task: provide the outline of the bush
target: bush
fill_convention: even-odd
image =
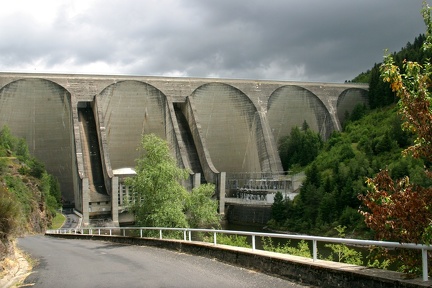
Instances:
[[[4,186],[0,186],[0,241],[4,242],[10,239],[16,235],[19,228],[19,216],[21,212],[18,205],[17,201],[12,193]]]
[[[233,246],[237,247],[252,248],[252,244],[251,246],[247,241],[247,237],[246,236],[232,235],[218,234],[217,237],[217,243],[219,244]],[[211,237],[205,237],[204,240],[206,242],[213,242],[214,240],[213,235],[209,236]]]
[[[362,265],[363,263],[362,256],[361,252],[355,250],[348,247],[347,245],[343,244],[326,244],[325,247],[329,248],[333,251],[332,252],[327,260],[341,262],[356,265]],[[344,226],[340,226],[340,225],[335,228],[337,230],[339,237],[345,237],[345,231],[346,227]]]
[[[297,247],[295,247],[291,246],[291,241],[289,241],[283,245],[281,246],[279,242],[276,246],[275,246],[271,238],[269,237],[262,237],[262,241],[264,250],[267,251],[287,254],[304,257],[308,258],[312,258],[312,255],[309,247],[306,241],[302,239],[299,243],[298,241]]]

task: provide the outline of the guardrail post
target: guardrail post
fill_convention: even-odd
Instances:
[[[111,233],[108,235],[112,236],[112,229],[110,227],[109,232]]]
[[[142,238],[143,232],[142,234],[142,229],[140,227],[140,238]]]
[[[184,241],[188,240],[187,239],[186,233],[186,229],[185,228],[183,235],[184,233]]]
[[[189,241],[192,241],[191,236],[191,230],[187,231],[190,233],[188,233],[189,235]]]
[[[255,250],[255,235],[252,235],[252,250]]]
[[[216,232],[214,232],[214,242],[213,240],[215,246],[217,244],[216,233]]]
[[[89,229],[89,233],[91,236],[93,231],[91,230],[93,229]]]
[[[99,227],[98,231],[98,235],[101,235],[101,229]]]
[[[160,229],[159,232],[160,235],[158,236],[160,236],[159,239],[162,239],[162,229]]]
[[[422,275],[423,281],[428,281],[428,266],[427,251],[426,249],[422,249]]]
[[[317,260],[317,240],[313,240],[313,262],[316,262]]]

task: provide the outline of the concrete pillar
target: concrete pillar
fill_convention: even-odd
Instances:
[[[193,176],[193,188],[196,188],[200,186],[201,182],[201,173],[195,173]]]
[[[119,190],[118,192],[119,187],[118,182],[119,184],[119,179],[117,176],[113,176],[115,177],[112,177],[111,184],[112,189],[111,194],[111,200],[112,208],[111,206],[112,215],[112,219],[113,223],[115,226],[119,226],[118,213],[118,196]]]
[[[83,221],[83,225],[85,226],[89,225],[90,221],[89,220],[89,203],[90,199],[89,194],[90,193],[89,188],[89,183],[88,178],[83,178],[82,181],[82,186],[83,200],[82,207]]]
[[[219,195],[219,211],[220,215],[224,215],[225,213],[225,196],[226,178],[226,172],[220,172],[218,179],[218,186],[217,184]]]

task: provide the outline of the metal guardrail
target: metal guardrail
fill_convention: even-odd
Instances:
[[[256,242],[255,240],[257,236],[264,237],[288,239],[312,241],[312,257],[314,262],[317,261],[318,250],[317,243],[320,242],[369,246],[378,246],[388,248],[397,248],[421,250],[422,256],[422,281],[428,281],[428,258],[427,251],[432,250],[432,246],[420,244],[391,242],[381,241],[340,238],[314,236],[271,233],[252,232],[228,230],[202,229],[188,228],[146,227],[97,227],[93,228],[75,228],[67,229],[47,230],[46,234],[77,234],[98,235],[102,235],[101,232],[110,233],[106,235],[113,236],[113,231],[119,231],[121,235],[126,236],[126,230],[139,231],[140,237],[141,239],[143,236],[143,231],[148,230],[159,231],[159,239],[163,239],[163,231],[178,231],[183,232],[183,240],[192,242],[192,232],[201,232],[213,234],[213,244],[217,246],[217,234],[239,235],[252,237],[252,250],[256,251]]]

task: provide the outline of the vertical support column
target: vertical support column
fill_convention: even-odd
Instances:
[[[111,208],[112,216],[112,220],[115,226],[117,226],[119,225],[118,214],[118,199],[119,187],[118,182],[119,184],[119,179],[117,176],[113,176],[111,182],[111,186],[112,190],[111,195],[111,203],[112,207]]]
[[[219,199],[219,214],[224,215],[225,213],[225,196],[226,178],[226,172],[220,172],[218,179]]]
[[[196,188],[200,186],[201,182],[201,173],[195,173],[193,176],[193,188]]]
[[[83,178],[82,181],[82,188],[83,200],[82,206],[83,222],[84,226],[88,225],[89,223],[89,207],[90,197],[89,192],[90,194],[89,187],[89,183],[88,178]]]

